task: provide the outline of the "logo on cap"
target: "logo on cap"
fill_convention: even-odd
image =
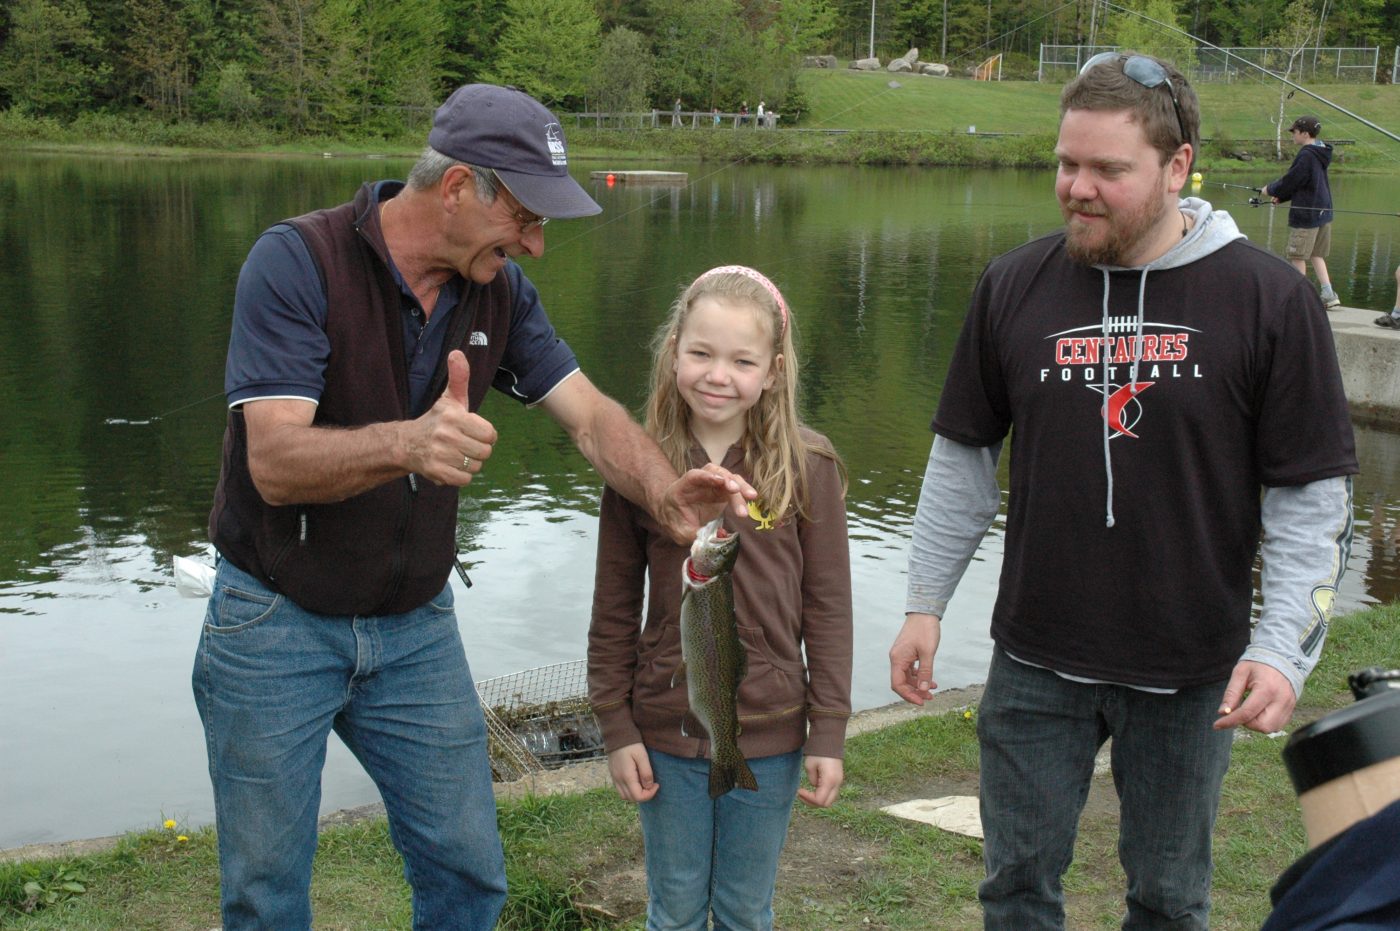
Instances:
[[[546,141],[550,152],[553,165],[557,167],[567,165],[565,146],[560,125],[556,123],[549,123],[545,128]]]

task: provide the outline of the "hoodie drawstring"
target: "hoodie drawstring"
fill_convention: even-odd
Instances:
[[[1107,268],[1100,268],[1104,281],[1101,330],[1103,342],[1101,357],[1103,361],[1103,440],[1106,480],[1106,527],[1111,528],[1116,525],[1113,511],[1114,495],[1114,480],[1111,453],[1111,437],[1109,425],[1109,407],[1111,388],[1108,374],[1112,357],[1109,310],[1110,276]],[[1130,350],[1131,358],[1129,381],[1126,386],[1130,397],[1135,396],[1137,380],[1143,345],[1146,279],[1151,266],[1143,267],[1140,278],[1135,331]]]

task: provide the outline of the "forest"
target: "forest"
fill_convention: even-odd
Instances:
[[[285,136],[392,135],[417,124],[458,83],[485,81],[517,85],[560,111],[631,112],[670,107],[678,98],[686,109],[734,111],[742,100],[768,99],[771,108],[803,109],[796,73],[806,55],[835,55],[840,67],[873,51],[883,61],[917,47],[922,61],[944,61],[958,78],[997,53],[1003,79],[1033,79],[1041,44],[1123,45],[1189,57],[1200,42],[1229,47],[1380,47],[1380,80],[1389,80],[1400,31],[1400,0],[872,0],[8,0],[0,14],[0,113],[56,120],[131,118],[269,130]]]

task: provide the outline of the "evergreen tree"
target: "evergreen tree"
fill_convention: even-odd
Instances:
[[[501,36],[494,65],[489,71],[490,80],[519,87],[549,106],[555,106],[569,99],[582,97],[587,89],[600,39],[601,23],[589,0],[507,0],[506,27]]]
[[[445,98],[448,92],[458,86],[479,81],[495,59],[497,46],[507,21],[506,0],[444,0],[444,13],[446,24],[444,35],[446,50],[444,65],[447,77],[445,85],[439,88],[439,97]]]
[[[91,103],[92,88],[104,77],[104,67],[99,63],[102,45],[92,31],[87,10],[75,0],[19,0],[11,12],[9,33],[0,54],[0,92],[14,105],[36,114],[70,116]]]

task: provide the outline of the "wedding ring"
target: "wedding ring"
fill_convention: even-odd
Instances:
[[[470,456],[464,456],[459,470],[466,472],[470,471],[470,467],[472,460]]]

